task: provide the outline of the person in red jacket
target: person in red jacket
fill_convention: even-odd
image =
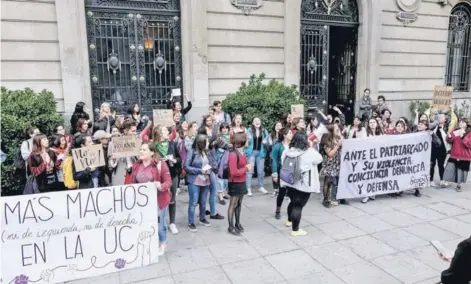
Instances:
[[[149,144],[143,144],[141,147],[139,159],[132,167],[131,182],[134,183],[145,183],[154,182],[158,191],[159,223],[159,241],[160,245],[159,250],[159,255],[164,255],[167,249],[167,242],[166,213],[171,200],[171,194],[169,190],[172,182],[169,170],[167,165],[157,153],[158,153],[156,146]]]
[[[248,164],[246,156],[244,154],[244,149],[247,139],[246,133],[235,133],[232,137],[232,143],[234,148],[229,155],[229,167],[228,190],[230,197],[230,201],[228,209],[228,219],[229,225],[228,232],[239,237],[244,230],[240,222],[241,207],[243,198],[248,192],[246,182],[247,172],[253,169],[253,164]],[[235,217],[235,225],[234,222],[234,215]]]
[[[466,182],[468,173],[470,169],[471,153],[471,127],[467,118],[463,118],[459,120],[459,125],[458,129],[452,132],[448,133],[447,142],[452,145],[449,158],[446,167],[444,175],[444,180],[457,183],[456,191],[461,192],[461,184]]]

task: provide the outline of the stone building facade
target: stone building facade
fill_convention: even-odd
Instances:
[[[339,103],[346,109],[356,109],[364,88],[370,88],[374,102],[378,95],[385,95],[394,116],[409,115],[410,101],[431,99],[433,86],[446,84],[455,86],[454,102],[471,101],[470,84],[470,52],[469,39],[471,15],[468,1],[447,0],[128,0],[1,0],[1,85],[14,89],[28,87],[38,90],[47,89],[54,93],[60,112],[70,116],[77,101],[83,101],[94,108],[102,101],[111,100],[124,109],[134,100],[149,108],[160,107],[172,88],[180,87],[194,102],[193,117],[199,117],[214,100],[221,100],[229,93],[233,92],[253,74],[266,73],[266,78],[299,86],[302,95],[309,99],[310,104],[326,107]]]

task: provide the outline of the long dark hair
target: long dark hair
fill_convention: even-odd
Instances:
[[[279,133],[281,132],[281,128],[280,130],[277,134],[276,131],[276,126],[279,122],[282,126],[283,129],[283,125],[282,121],[277,121],[273,126],[271,135],[271,139],[273,140],[277,140],[279,137]]]
[[[129,109],[128,108],[128,113],[129,115],[133,115],[134,113],[134,109],[136,105],[139,107],[139,111],[135,114],[138,115],[140,114],[140,108],[138,103],[132,103]]]
[[[327,131],[328,131],[327,134],[323,135],[321,142],[321,143],[323,146],[324,147],[332,147],[329,145],[331,145],[335,137],[335,124],[331,123],[333,124],[328,124],[325,126]],[[338,128],[338,125],[337,126]]]
[[[259,119],[260,121],[260,128],[259,126],[260,133],[259,133],[263,138],[263,134],[262,132],[263,128],[263,124],[261,119],[258,117],[254,117],[251,124],[252,135],[256,136],[256,129],[254,125],[253,126],[254,122],[255,119]]]
[[[211,115],[207,114],[209,115],[204,115],[203,118],[202,122],[201,127],[208,127],[206,123],[206,121],[209,117],[210,118],[212,119]]]
[[[459,122],[465,122],[467,125],[464,135],[462,136],[463,140],[470,132],[471,134],[471,126],[468,119],[464,117],[459,119]]]
[[[371,136],[376,135],[374,136],[382,135],[383,133],[381,125],[379,124],[375,118],[370,118],[368,121],[367,127],[366,128],[367,136]],[[369,122],[374,119],[377,124],[377,126],[375,130],[375,133],[373,133],[369,125]]]
[[[357,114],[354,118],[354,120],[356,119],[360,121],[359,125],[358,126],[358,132],[362,131],[363,129],[363,117],[361,117],[358,115]],[[352,129],[354,125],[352,122]]]
[[[290,148],[293,148],[298,149],[302,151],[307,151],[305,150],[309,149],[309,144],[306,133],[302,131],[298,131],[293,137],[293,138],[290,143]]]
[[[285,127],[283,128],[279,131],[278,138],[278,142],[282,143],[284,141],[285,137],[291,130],[289,127]]]
[[[85,103],[80,101],[76,103],[75,109],[73,114],[81,114],[85,112],[84,109]]]
[[[288,120],[287,122],[289,116],[292,114],[289,113],[287,113],[283,115],[282,118],[282,123],[284,127],[289,127],[291,126],[289,122],[288,124]]]
[[[64,138],[65,142],[64,150],[65,149],[67,148],[67,140],[66,140],[64,135],[59,134],[55,134],[50,137],[50,147],[58,148],[59,149],[61,145],[61,139]]]
[[[198,134],[195,139],[193,146],[193,149],[198,153],[206,155],[207,150],[206,149],[207,142],[208,140],[208,136],[203,134]]]
[[[236,114],[233,118],[231,124],[232,129],[234,127],[236,127],[235,121],[237,116],[240,116],[241,118],[241,122],[240,127],[242,128],[246,127],[243,124],[243,116],[240,114]]]
[[[39,134],[34,136],[32,146],[32,153],[36,155],[40,154],[41,150],[42,150],[41,141],[41,140],[45,138],[47,139],[47,136],[44,134]]]

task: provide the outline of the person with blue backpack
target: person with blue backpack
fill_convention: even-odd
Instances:
[[[323,161],[322,156],[314,149],[310,146],[307,138],[307,134],[303,131],[299,131],[294,135],[290,144],[290,148],[284,151],[281,158],[283,162],[280,172],[280,186],[286,187],[291,201],[287,208],[288,214],[288,220],[285,225],[292,228],[291,236],[305,236],[307,232],[299,228],[303,208],[306,204],[310,197],[311,193],[320,193],[320,188],[319,175],[317,165]]]
[[[286,187],[281,187],[279,177],[282,163],[281,160],[282,155],[285,151],[289,149],[289,145],[293,137],[293,133],[289,127],[286,127],[280,130],[278,140],[273,147],[271,155],[272,163],[272,180],[273,178],[274,189],[278,191],[276,202],[276,207],[275,216],[276,220],[281,218],[281,214],[280,212],[283,200],[286,195],[287,191]]]
[[[257,167],[257,178],[258,182],[259,190],[263,195],[268,193],[264,186],[264,162],[266,157],[269,140],[270,137],[268,131],[262,127],[262,123],[260,118],[256,117],[253,120],[251,127],[247,129],[247,134],[248,142],[245,148],[245,153],[249,160],[249,163]],[[253,169],[247,173],[247,181],[246,179],[247,186],[248,196],[252,196],[251,186],[252,186]]]

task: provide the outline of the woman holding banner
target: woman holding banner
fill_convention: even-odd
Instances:
[[[456,191],[461,192],[461,184],[466,182],[468,173],[470,169],[471,153],[471,127],[467,118],[460,118],[459,125],[458,129],[448,134],[447,141],[452,145],[449,158],[447,164],[444,175],[444,180],[447,181],[457,183]]]
[[[325,176],[324,179],[323,192],[324,198],[323,203],[324,207],[329,208],[332,206],[336,206],[340,203],[336,200],[339,172],[340,172],[340,157],[342,141],[342,136],[338,124],[334,123],[326,125],[327,134],[323,136],[321,143],[321,148],[323,152],[322,168],[321,173]],[[344,204],[346,201],[342,201]]]
[[[167,207],[169,206],[172,196],[169,190],[172,183],[167,165],[158,153],[158,150],[155,144],[142,144],[140,152],[139,160],[132,166],[131,183],[146,183],[153,182],[158,190],[159,223],[159,227],[158,231],[160,247],[159,248],[159,255],[164,255],[167,249],[166,215]]]
[[[379,125],[377,119],[376,119],[372,117],[372,118],[369,119],[366,132],[367,133],[367,137],[371,137],[380,136],[384,134],[380,124]],[[363,203],[367,203],[370,200],[375,200],[375,196],[374,195],[367,197],[363,198],[361,202]]]

